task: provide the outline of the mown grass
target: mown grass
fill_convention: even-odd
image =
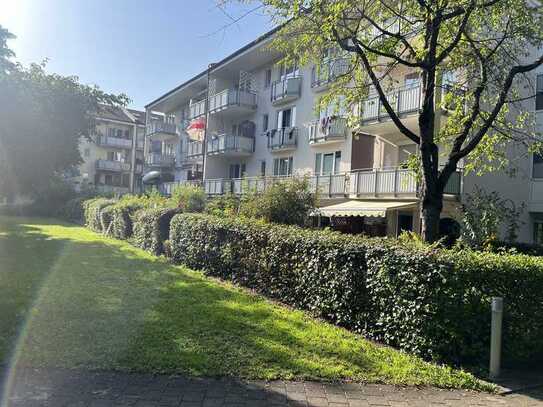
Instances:
[[[491,386],[464,372],[427,363],[418,358],[370,342],[345,330],[276,304],[228,284],[222,283],[180,266],[174,266],[126,243],[107,238],[83,228],[52,220],[0,217],[0,362],[16,351],[16,363],[23,365],[189,374],[205,376],[232,376],[255,379],[294,378],[335,380],[342,379],[371,382],[492,390]]]

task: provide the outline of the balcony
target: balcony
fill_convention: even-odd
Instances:
[[[191,120],[205,115],[206,113],[206,99],[196,102],[192,102],[189,107],[189,115],[188,119]]]
[[[350,178],[350,188],[349,192],[351,196],[361,198],[394,198],[399,197],[410,198],[417,197],[418,193],[418,183],[415,174],[409,169],[395,167],[387,169],[376,169],[356,171],[352,172]],[[462,173],[458,171],[451,176],[443,192],[447,195],[458,195],[461,193]]]
[[[208,195],[212,195],[234,194],[239,196],[254,192],[262,193],[275,184],[282,182],[291,178],[287,176],[272,176],[268,177],[252,177],[229,179],[208,179],[204,181],[204,190]],[[309,182],[310,190],[316,193],[318,192],[321,197],[344,197],[346,193],[347,178],[347,174],[335,174],[323,176],[311,176],[307,177]]]
[[[267,133],[268,139],[268,148],[271,152],[275,152],[290,151],[295,150],[297,146],[298,132],[298,128],[294,127],[286,127],[288,128],[274,129]]]
[[[203,157],[203,142],[199,141],[189,141],[186,145],[186,150],[185,155],[188,160],[190,160],[199,159]]]
[[[294,77],[280,80],[272,83],[271,88],[271,98],[272,104],[277,105],[291,101],[296,99],[300,97],[301,93],[301,77]]]
[[[248,156],[254,152],[255,141],[254,137],[248,137],[235,135],[224,134],[216,136],[211,136],[207,143],[207,155],[221,155],[233,157]]]
[[[175,162],[175,156],[171,154],[151,153],[147,156],[146,163],[148,166],[161,167],[165,168],[174,166]]]
[[[418,114],[421,102],[421,88],[420,84],[415,84],[396,88],[386,94],[393,110],[401,117]],[[390,120],[388,113],[386,112],[378,95],[372,95],[362,103],[360,117],[362,125],[372,124],[378,122]]]
[[[257,107],[257,96],[254,92],[249,92],[236,89],[228,89],[209,97],[209,110],[210,114],[222,112],[235,115],[245,114],[254,111]]]
[[[162,141],[170,140],[178,136],[177,127],[174,123],[167,122],[155,120],[148,124],[146,131],[146,135],[153,140]]]
[[[127,172],[131,170],[131,164],[127,162],[100,159],[96,161],[96,169],[99,170],[115,172]]]
[[[338,78],[348,73],[350,68],[350,62],[348,58],[334,58],[324,62],[320,67],[315,66],[312,70],[312,76],[311,87],[316,91],[325,89],[329,84],[333,82]]]
[[[111,185],[99,184],[95,186],[97,192],[102,193],[100,194],[120,195],[124,195],[129,193],[130,191],[128,187],[117,186]]]
[[[118,137],[115,137],[100,135],[98,139],[98,144],[101,146],[108,147],[112,147],[126,149],[131,149],[132,147],[132,140]]]
[[[161,184],[159,188],[160,188],[160,192],[165,195],[171,195],[174,190],[179,186],[186,185],[201,186],[201,181],[197,180],[181,180],[183,181],[166,182]]]
[[[344,141],[346,139],[347,129],[347,119],[338,117],[333,117],[329,118],[326,118],[311,124],[309,128],[309,144],[314,145],[322,145]]]

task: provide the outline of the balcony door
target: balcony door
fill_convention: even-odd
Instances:
[[[229,171],[229,177],[232,179],[242,178],[245,175],[246,171],[246,164],[244,163],[238,163],[234,164],[230,164]]]
[[[296,107],[292,107],[292,108],[285,109],[278,112],[278,129],[287,128],[293,127],[295,122],[296,112]]]

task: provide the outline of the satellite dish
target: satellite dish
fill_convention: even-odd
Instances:
[[[158,171],[151,171],[149,172],[143,176],[142,181],[145,184],[157,184],[161,182],[161,173]]]

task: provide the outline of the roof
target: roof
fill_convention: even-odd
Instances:
[[[217,63],[212,65],[212,69],[216,69],[227,63],[237,56],[264,41],[268,39],[283,27],[283,25],[279,25],[266,33],[260,36],[256,39],[226,57]],[[147,108],[153,105],[162,100],[191,83],[206,76],[208,72],[208,69],[211,69],[211,64],[209,68],[205,70],[171,90],[154,100],[145,106]]]
[[[320,208],[314,212],[318,215],[330,217],[346,217],[353,216],[376,217],[386,217],[386,211],[393,209],[404,209],[413,208],[418,205],[418,201],[401,202],[403,201],[377,201],[373,200],[369,201],[351,200],[342,203]]]
[[[119,121],[126,122],[131,124],[135,123],[139,125],[145,125],[146,121],[146,112],[133,109],[129,109],[121,106],[115,106],[100,104],[99,107],[99,111],[96,116],[103,119]]]

